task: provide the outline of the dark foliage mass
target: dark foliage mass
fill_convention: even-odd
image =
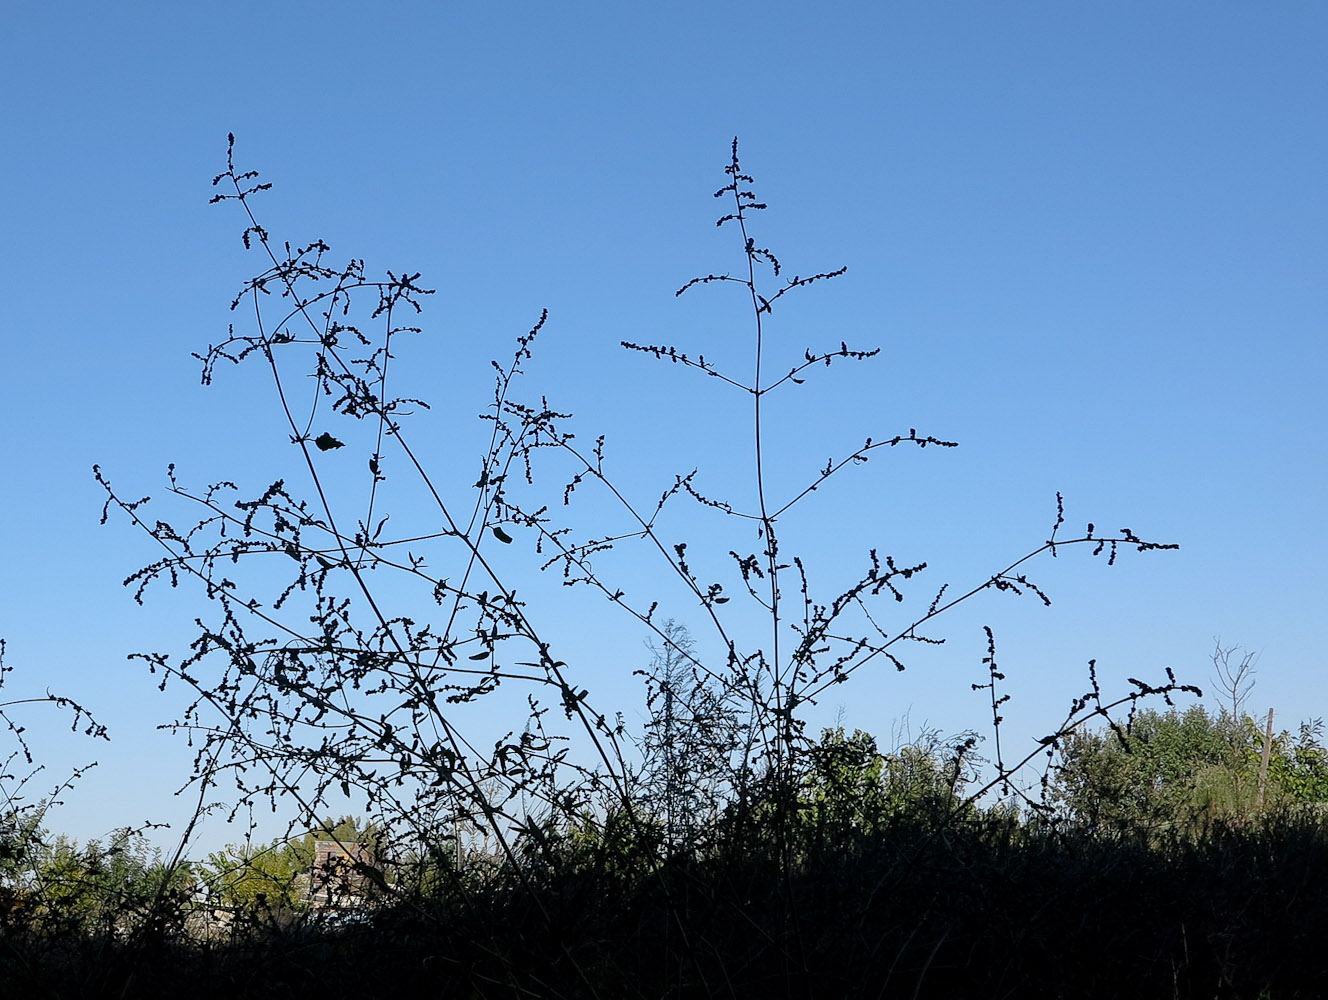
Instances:
[[[636,842],[618,845],[564,836],[522,874],[475,871],[469,887],[394,892],[392,901],[348,921],[259,907],[218,937],[204,938],[165,926],[124,934],[104,926],[53,933],[40,922],[9,921],[0,966],[8,983],[43,996],[175,995],[185,981],[199,997],[388,995],[621,997],[712,996],[900,997],[1021,996],[1312,997],[1328,973],[1322,942],[1328,923],[1321,901],[1328,886],[1328,841],[1321,820],[1282,814],[1251,828],[1222,826],[1197,839],[1157,844],[1035,827],[995,814],[942,823],[923,806],[920,815],[904,809],[860,836],[837,833],[833,852],[818,831],[808,829],[809,857],[790,867],[744,838],[741,850],[644,866]]]
[[[807,732],[806,707],[868,665],[905,670],[911,645],[944,643],[935,631],[950,608],[990,591],[1052,602],[1025,564],[1078,549],[1113,563],[1121,552],[1177,548],[1122,530],[1069,532],[1060,495],[1048,538],[985,579],[916,593],[928,565],[867,548],[860,573],[823,595],[783,516],[853,469],[900,446],[937,451],[957,444],[913,429],[826,443],[832,457],[790,490],[767,472],[795,464],[768,430],[770,406],[830,365],[872,362],[878,348],[810,347],[790,360],[774,359],[768,329],[783,297],[844,275],[844,268],[787,277],[783,262],[749,232],[763,205],[732,144],[718,225],[736,233],[737,270],[687,280],[677,294],[727,285],[751,307],[750,363],[715,362],[690,345],[622,343],[625,349],[722,383],[751,407],[748,425],[718,429],[752,467],[747,495],[718,499],[696,469],[646,484],[619,482],[605,436],[586,446],[547,397],[521,398],[522,375],[549,317],[543,313],[495,372],[478,465],[449,482],[427,470],[414,430],[429,404],[393,393],[401,355],[431,291],[414,272],[371,279],[362,260],[334,267],[327,243],[277,244],[255,216],[254,198],[272,186],[235,166],[233,137],[215,199],[244,213],[243,245],[264,261],[231,304],[247,321],[198,355],[208,385],[230,364],[259,365],[270,376],[294,462],[288,476],[258,488],[227,478],[193,490],[169,467],[169,522],[96,471],[107,505],[147,533],[165,554],[125,580],[139,602],[160,585],[198,585],[207,609],[188,652],[135,654],[162,683],[188,691],[190,704],[174,724],[194,745],[195,821],[169,856],[131,829],[83,846],[47,833],[47,805],[6,769],[7,807],[0,833],[0,977],[24,995],[69,996],[243,996],[672,997],[1311,996],[1328,974],[1324,958],[1328,766],[1317,728],[1276,736],[1243,715],[1246,675],[1228,672],[1232,711],[1178,713],[1170,696],[1198,691],[1171,676],[1108,696],[1090,660],[1083,693],[1026,755],[1001,740],[1008,682],[989,626],[976,690],[991,707],[991,738],[926,732],[886,751],[866,732]],[[636,734],[593,694],[593,669],[561,658],[558,626],[533,597],[545,579],[588,595],[649,639],[654,658],[641,672],[650,721]],[[241,818],[262,805],[295,814],[286,836],[185,860],[196,823],[214,811]],[[733,540],[709,552],[675,534],[689,517],[709,520],[706,537]],[[642,593],[613,575],[654,559],[659,592]],[[334,818],[349,798],[369,814]],[[696,635],[663,608],[698,621]],[[493,732],[493,718],[525,720]]]

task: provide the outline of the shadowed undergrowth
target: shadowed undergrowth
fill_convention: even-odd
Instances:
[[[1214,828],[1201,839],[1167,844],[1053,831],[989,815],[941,825],[905,814],[869,836],[844,840],[791,870],[745,845],[741,856],[672,860],[653,870],[600,844],[564,842],[529,864],[525,880],[492,873],[445,891],[404,895],[356,923],[335,927],[259,914],[223,939],[204,943],[159,927],[133,935],[43,934],[39,927],[5,927],[4,980],[33,996],[175,995],[183,982],[198,996],[363,996],[370,982],[373,995],[632,997],[849,997],[1060,996],[1313,997],[1328,971],[1322,943],[1328,924],[1322,900],[1328,888],[1328,835],[1318,820],[1273,818],[1252,829]]]

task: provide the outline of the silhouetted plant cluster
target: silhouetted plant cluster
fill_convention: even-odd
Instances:
[[[431,473],[415,430],[429,403],[396,393],[398,367],[431,291],[409,270],[373,279],[360,259],[336,266],[326,242],[278,243],[259,222],[254,199],[272,186],[235,164],[233,136],[214,199],[242,211],[242,243],[263,262],[231,304],[246,320],[197,356],[209,386],[229,363],[267,371],[294,462],[288,476],[256,488],[226,478],[192,489],[172,464],[166,490],[185,512],[163,520],[96,470],[107,504],[150,535],[166,554],[125,580],[138,602],[159,585],[196,585],[210,605],[186,654],[135,654],[166,686],[183,686],[190,703],[173,725],[192,741],[198,810],[174,858],[146,857],[127,841],[115,850],[138,866],[114,876],[142,919],[71,925],[63,952],[35,917],[15,918],[6,973],[59,990],[165,992],[185,976],[216,996],[425,990],[471,996],[816,996],[1095,995],[1105,954],[1115,988],[1191,996],[1299,983],[1314,959],[1282,966],[1261,951],[1271,928],[1298,941],[1324,925],[1302,905],[1238,907],[1250,857],[1279,853],[1312,884],[1325,885],[1324,831],[1314,814],[1268,811],[1239,829],[1222,818],[1184,836],[1118,837],[1122,827],[1155,813],[1128,805],[1156,728],[1177,717],[1139,709],[1142,700],[1198,691],[1173,677],[1105,695],[1089,660],[1087,690],[1027,753],[1001,740],[1007,680],[989,627],[980,684],[991,706],[992,749],[980,757],[978,734],[925,734],[884,751],[863,731],[807,733],[807,708],[872,663],[904,671],[910,643],[939,644],[938,618],[987,590],[1051,601],[1025,564],[1079,546],[1111,565],[1122,550],[1176,549],[1124,529],[1068,531],[1062,497],[1047,538],[985,579],[918,592],[928,565],[867,547],[856,574],[822,595],[812,585],[816,540],[785,537],[786,515],[835,478],[896,447],[951,449],[956,443],[908,427],[832,443],[833,457],[785,489],[767,471],[795,464],[770,426],[770,408],[834,362],[870,363],[880,348],[808,347],[792,359],[775,357],[769,330],[784,296],[845,275],[846,268],[794,275],[750,232],[762,204],[732,145],[718,226],[736,234],[738,268],[691,278],[677,292],[732,286],[750,307],[751,339],[743,366],[708,361],[699,345],[622,343],[625,349],[719,381],[749,406],[749,423],[721,430],[755,458],[746,492],[721,500],[698,471],[665,473],[656,485],[620,481],[604,436],[585,447],[565,412],[545,397],[523,398],[521,382],[549,316],[543,312],[495,371],[480,460],[452,483]],[[569,661],[528,595],[535,573],[603,598],[651,644],[644,676],[649,720],[639,734],[593,694],[590,666]],[[285,837],[233,846],[191,865],[182,856],[196,823],[219,809],[231,820],[265,807],[293,815]],[[699,552],[660,516],[675,509],[712,522],[733,545]],[[632,593],[613,573],[618,556],[655,561],[658,593]],[[1320,775],[1317,732],[1277,757],[1287,773]],[[70,885],[100,865],[100,847],[68,845]],[[38,827],[18,814],[2,843],[27,845]],[[23,874],[37,912],[50,913],[57,897]],[[350,798],[366,805],[366,820],[330,820]],[[1254,867],[1266,885],[1288,886],[1289,870]],[[1018,777],[1042,760],[1040,793]],[[495,717],[525,719],[508,731],[491,732]],[[1219,879],[1221,906],[1203,905]]]

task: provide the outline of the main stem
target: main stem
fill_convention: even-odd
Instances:
[[[756,483],[762,531],[765,536],[772,632],[771,641],[771,670],[775,711],[774,765],[777,778],[782,778],[788,743],[785,697],[782,683],[780,653],[780,628],[777,543],[765,496],[762,438],[762,402],[765,390],[762,384],[763,340],[762,306],[756,288],[754,250],[746,229],[744,212],[735,177],[735,197],[738,201],[737,219],[744,241],[748,264],[748,287],[753,307],[756,329],[753,393],[754,401],[754,438]]]

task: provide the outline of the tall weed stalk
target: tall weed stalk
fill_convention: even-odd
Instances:
[[[292,827],[311,828],[353,796],[367,803],[384,845],[398,844],[404,860],[435,859],[431,879],[462,897],[476,890],[462,863],[470,846],[490,845],[494,870],[527,893],[546,929],[565,932],[538,890],[550,867],[565,862],[569,836],[621,831],[643,874],[657,879],[671,854],[697,852],[722,821],[732,843],[767,850],[777,876],[790,886],[800,860],[801,790],[816,761],[806,729],[807,707],[866,668],[905,669],[909,644],[941,644],[933,629],[947,612],[989,590],[1051,601],[1025,569],[1036,558],[1078,548],[1113,564],[1121,551],[1173,549],[1128,530],[1068,532],[1060,495],[1049,536],[983,579],[916,592],[928,566],[867,547],[857,575],[826,595],[813,591],[814,538],[786,538],[787,514],[811,502],[825,483],[899,446],[941,452],[958,444],[908,426],[834,443],[840,453],[790,491],[775,487],[770,470],[791,462],[768,416],[773,402],[838,363],[870,364],[881,349],[850,347],[847,339],[779,358],[770,332],[785,298],[844,276],[846,268],[789,275],[781,259],[753,235],[763,204],[733,145],[716,198],[724,204],[717,226],[733,233],[737,267],[688,279],[676,294],[731,287],[749,308],[748,362],[731,368],[706,359],[705,345],[622,343],[628,350],[718,382],[747,402],[752,477],[745,500],[712,497],[696,471],[664,474],[662,490],[614,478],[604,436],[587,446],[571,430],[571,416],[543,397],[523,398],[520,381],[548,321],[544,312],[495,371],[482,460],[455,483],[440,481],[420,455],[427,402],[394,395],[398,359],[433,291],[408,270],[373,278],[361,259],[338,265],[321,239],[300,246],[274,239],[259,221],[255,202],[271,185],[235,165],[233,136],[214,200],[240,209],[243,245],[263,262],[230,304],[245,320],[197,356],[209,386],[225,364],[260,365],[268,374],[292,457],[290,473],[254,491],[223,478],[200,490],[186,487],[171,465],[166,492],[188,512],[163,521],[95,471],[107,495],[103,519],[116,509],[158,543],[164,555],[125,580],[140,603],[154,585],[193,583],[212,604],[187,654],[135,654],[166,685],[184,685],[191,702],[175,723],[196,745],[194,776],[207,801],[227,781],[230,816],[264,802],[296,806]],[[689,725],[666,740],[705,751],[709,803],[702,828],[680,822],[677,756],[666,760],[664,836],[618,712],[595,699],[588,665],[569,663],[519,593],[539,570],[597,593],[656,647],[665,670],[646,671],[653,705],[676,711],[682,677],[694,699]],[[1000,739],[1005,679],[990,629],[985,672],[995,736],[993,768],[955,807],[957,817],[990,791],[1020,796],[1014,774],[1088,720],[1183,688],[1172,678],[1105,699],[1090,665],[1090,688],[1029,755],[1012,754]],[[659,526],[662,513],[681,506],[731,532],[731,549],[701,556]],[[659,592],[637,597],[596,565],[596,556],[633,546],[658,565]],[[518,690],[525,720],[494,741],[470,709]],[[659,609],[688,607],[706,642],[693,644]],[[572,515],[588,494],[606,522],[585,533]],[[727,605],[736,595],[762,623],[754,633]],[[378,870],[382,889],[399,892],[406,883]]]

